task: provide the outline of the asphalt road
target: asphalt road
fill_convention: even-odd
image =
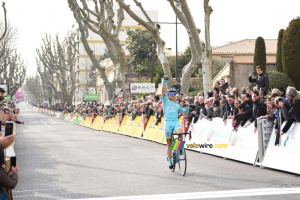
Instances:
[[[152,142],[102,131],[97,131],[76,125],[34,111],[29,105],[22,103],[17,106],[22,109],[18,120],[25,121],[25,125],[18,125],[15,149],[19,166],[19,183],[13,191],[15,200],[58,199],[80,199],[110,197],[118,197],[114,199],[122,199],[122,196],[132,196],[125,199],[141,199],[143,195],[152,195],[148,198],[164,199],[197,199],[203,197],[211,198],[244,199],[299,199],[300,177],[293,174],[267,169],[262,169],[251,165],[229,160],[225,160],[219,157],[188,151],[187,156],[188,160],[187,175],[183,178],[178,171],[172,173],[168,168],[168,163],[166,159],[166,146]],[[297,190],[294,194],[291,190]],[[237,194],[243,195],[237,198]],[[171,193],[176,195],[170,197]],[[258,189],[252,191],[248,189]],[[276,191],[280,192],[277,196]]]

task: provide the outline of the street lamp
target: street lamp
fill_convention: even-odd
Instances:
[[[176,46],[175,51],[176,49],[175,60],[175,78],[178,82],[178,31],[177,26],[178,24],[182,24],[183,23],[178,23],[177,18],[177,17],[176,15],[175,23],[173,22],[155,22],[153,23],[162,24],[175,24],[176,29],[175,34],[176,32]],[[149,23],[148,21],[147,23]],[[138,25],[140,25],[139,23]]]

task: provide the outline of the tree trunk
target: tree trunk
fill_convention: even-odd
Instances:
[[[203,83],[204,91],[205,95],[207,93],[209,89],[212,89],[212,58],[211,54],[212,52],[212,48],[210,42],[210,16],[213,10],[212,9],[208,4],[209,4],[209,0],[204,0],[205,21],[205,47],[206,53],[205,51],[205,56],[203,64]]]

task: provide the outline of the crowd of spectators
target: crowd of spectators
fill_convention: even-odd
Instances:
[[[231,118],[233,130],[237,130],[240,125],[246,127],[253,123],[255,127],[255,133],[257,128],[257,119],[262,118],[274,121],[276,130],[283,130],[279,133],[283,134],[286,133],[295,121],[300,122],[300,95],[294,87],[288,87],[287,90],[281,87],[275,88],[268,94],[269,84],[268,76],[264,73],[262,68],[258,65],[257,70],[257,76],[253,78],[251,73],[249,76],[249,83],[256,83],[256,87],[242,87],[240,92],[237,87],[229,87],[228,83],[223,79],[215,83],[214,88],[205,95],[200,92],[195,96],[190,96],[177,92],[175,101],[183,107],[189,106],[189,122],[195,122],[200,118],[204,118],[208,120],[212,120],[212,118],[221,118],[225,125]],[[119,113],[131,116],[133,121],[137,115],[148,118],[152,115],[156,117],[156,125],[160,122],[163,115],[162,101],[158,95],[149,95],[137,100],[125,101],[114,104],[103,104],[98,102],[88,103],[82,103],[76,106],[70,106],[62,107],[59,105],[50,107],[52,110],[79,113],[83,115],[83,117],[90,116],[94,117],[98,115],[103,116],[107,118],[114,117]],[[180,84],[176,81],[172,87],[177,90],[180,90]],[[287,121],[285,127],[280,127],[284,121]],[[178,118],[182,115],[178,113]]]
[[[11,166],[11,163],[6,159],[5,150],[7,148],[12,144],[15,138],[15,136],[14,135],[4,136],[0,128],[0,184],[0,199],[8,199],[12,197],[11,189],[15,188],[18,182],[18,165],[14,166],[16,167]],[[16,108],[14,104],[11,102],[3,103],[3,95],[6,91],[1,88],[0,89],[0,127],[5,126],[6,121],[14,121],[15,123],[24,124],[24,122],[22,122],[18,121],[17,117],[20,111],[20,110]]]

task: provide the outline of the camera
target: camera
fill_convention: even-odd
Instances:
[[[14,124],[14,122],[10,121],[9,121],[5,123],[5,136],[8,136],[13,134]]]
[[[16,167],[16,157],[14,156],[10,158],[11,166],[12,167]]]

